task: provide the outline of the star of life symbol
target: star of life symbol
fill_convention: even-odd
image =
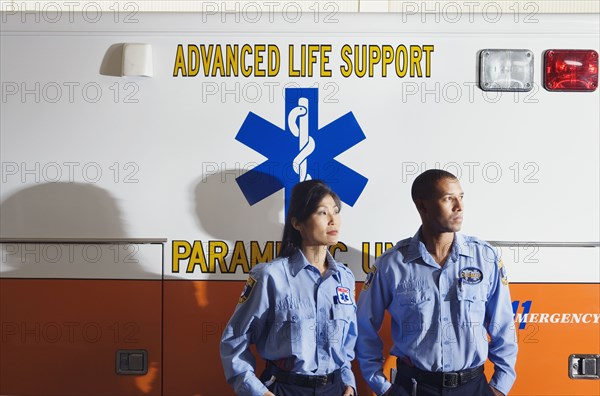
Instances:
[[[257,203],[283,188],[285,197],[285,209],[287,214],[292,187],[299,182],[312,179],[321,179],[331,187],[347,205],[354,206],[369,180],[357,172],[335,160],[337,156],[364,140],[365,136],[352,112],[347,113],[321,128],[318,127],[318,88],[285,88],[285,131],[277,126],[252,112],[249,112],[235,139],[263,155],[267,160],[235,179],[250,205]]]
[[[336,290],[337,296],[337,301],[341,304],[347,305],[351,305],[352,301],[350,295],[350,289],[345,287],[338,286]]]

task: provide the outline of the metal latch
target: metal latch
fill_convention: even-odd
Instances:
[[[569,377],[572,379],[600,379],[600,355],[596,354],[573,354],[569,356]]]
[[[137,375],[145,375],[148,371],[148,367],[147,350],[118,350],[116,354],[116,374]]]
[[[392,384],[396,382],[395,381],[397,374],[397,367],[396,369],[395,367],[390,369],[390,381]]]

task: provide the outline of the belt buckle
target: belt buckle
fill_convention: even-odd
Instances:
[[[453,373],[443,373],[443,379],[442,383],[443,387],[448,388],[456,388],[459,384],[459,373],[451,372]]]
[[[320,376],[315,376],[313,377],[315,381],[315,385],[321,387],[327,385],[328,377],[327,375],[318,375]]]
[[[314,387],[319,387],[327,385],[327,376],[325,375],[311,375],[311,376],[307,378],[310,378],[310,384]]]

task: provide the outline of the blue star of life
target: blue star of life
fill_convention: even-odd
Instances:
[[[333,189],[344,203],[353,207],[369,180],[357,172],[335,160],[334,158],[364,140],[365,136],[352,112],[347,113],[321,128],[318,127],[318,88],[285,88],[285,130],[250,111],[235,138],[238,141],[268,158],[267,160],[235,179],[248,202],[251,206],[283,188],[285,197],[285,212],[287,212],[292,187],[299,182],[312,179],[321,179]]]

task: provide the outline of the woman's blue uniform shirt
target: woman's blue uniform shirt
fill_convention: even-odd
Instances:
[[[300,250],[288,258],[279,258],[269,263],[256,265],[252,271],[233,315],[224,331],[221,342],[221,358],[227,380],[239,395],[262,395],[268,390],[255,374],[255,359],[248,348],[250,344],[256,344],[257,351],[264,358],[275,362],[278,366],[293,372],[310,375],[324,375],[340,369],[342,382],[357,389],[351,367],[357,335],[355,293],[355,277],[343,264],[337,262],[327,253],[328,269],[322,278],[319,270],[308,262]]]
[[[378,395],[384,393],[391,385],[384,377],[382,369],[383,358],[382,354],[383,344],[378,334],[386,309],[390,312],[392,319],[392,333],[393,345],[390,353],[400,358],[408,358],[419,369],[436,372],[460,371],[482,365],[488,357],[496,366],[490,384],[506,395],[516,379],[514,367],[517,353],[516,336],[511,301],[504,269],[494,249],[487,243],[476,238],[456,233],[451,252],[444,266],[440,267],[427,251],[418,230],[414,237],[401,241],[381,256],[368,276],[358,302],[359,336],[357,346],[357,356],[363,375],[371,387]],[[489,346],[487,332],[491,338]]]

